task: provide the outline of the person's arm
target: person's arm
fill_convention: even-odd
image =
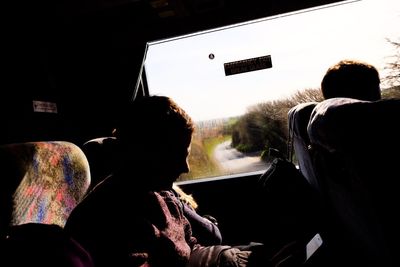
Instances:
[[[222,240],[222,236],[217,224],[217,220],[211,216],[207,215],[202,216],[197,213],[196,209],[198,205],[193,197],[182,190],[178,185],[174,184],[172,192],[179,200],[181,204],[184,215],[190,223],[193,234],[193,236],[197,239],[198,243],[205,246],[210,245],[217,245],[221,244]]]
[[[192,228],[193,234],[196,238],[200,244],[207,246],[208,245],[217,245],[221,244],[222,240],[221,232],[216,224],[212,222],[207,218],[200,215],[195,211],[189,207],[184,203],[182,203],[183,209],[184,214],[190,223]]]

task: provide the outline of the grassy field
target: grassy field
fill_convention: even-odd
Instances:
[[[189,158],[189,163],[192,170],[187,174],[181,175],[179,181],[188,180],[209,177],[217,176],[221,175],[221,171],[219,170],[218,165],[213,158],[213,151],[217,145],[230,139],[231,137],[228,135],[224,136],[220,135],[220,136],[204,138],[195,138],[192,142],[191,148],[191,152]]]

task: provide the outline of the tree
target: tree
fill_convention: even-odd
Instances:
[[[387,39],[387,40],[390,44],[394,46],[395,50],[396,50],[395,55],[391,56],[391,61],[386,64],[388,65],[384,68],[389,71],[385,77],[383,77],[383,81],[390,87],[392,87],[400,85],[400,41],[392,41],[394,40]]]

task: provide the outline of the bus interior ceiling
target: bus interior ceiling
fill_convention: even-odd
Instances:
[[[334,0],[309,0],[305,1],[293,0],[156,0],[112,0],[27,1],[7,2],[5,10],[9,18],[3,38],[6,48],[2,50],[5,61],[1,111],[3,130],[0,135],[1,143],[6,143],[43,140],[65,140],[80,144],[87,140],[95,137],[109,135],[114,124],[114,118],[123,103],[130,100],[140,71],[147,42],[215,28],[279,14],[342,1]],[[33,101],[43,109],[33,113]],[[55,103],[49,107],[45,103]]]

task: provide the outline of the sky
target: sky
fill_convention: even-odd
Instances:
[[[361,0],[284,14],[255,21],[240,26],[236,25],[169,41],[160,40],[149,43],[145,64],[150,94],[165,95],[172,97],[196,121],[223,118],[244,114],[249,107],[262,102],[288,97],[296,91],[311,88],[319,88],[320,82],[327,68],[342,59],[358,59],[374,65],[384,77],[385,67],[395,53],[394,47],[387,40],[400,41],[400,0]],[[272,68],[226,76],[224,70],[224,63],[257,57],[271,55]],[[214,59],[209,58],[210,53],[214,55]]]

